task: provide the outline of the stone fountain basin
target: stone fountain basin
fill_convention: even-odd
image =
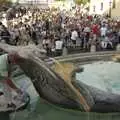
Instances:
[[[46,56],[45,55],[41,50],[37,49],[34,47],[25,47],[27,48],[20,47],[19,49],[14,46],[14,47],[6,45],[0,45],[1,49],[9,53],[13,52],[12,53],[12,57],[14,58],[14,56],[16,61],[17,59],[17,64],[31,80],[36,90],[40,96],[40,97],[44,99],[50,103],[63,108],[79,110],[79,111],[92,112],[120,112],[120,95],[99,89],[92,85],[86,84],[87,82],[86,83],[82,81],[82,79],[79,80],[75,78],[76,74],[79,70],[80,75],[82,72],[83,74],[85,69],[81,69],[85,67],[79,65],[84,65],[99,61],[112,61],[112,57],[116,54],[119,54],[120,52],[112,51],[114,52],[99,52],[93,53],[79,54],[54,58],[58,61],[58,65],[61,61],[62,63],[71,65],[70,69],[67,70],[67,66],[63,67],[62,68],[63,72],[59,71],[58,72],[54,70],[51,69],[54,64],[56,62],[53,62],[53,64],[45,63]],[[92,79],[91,77],[88,79]]]
[[[120,78],[119,74],[120,70],[119,68],[120,63],[119,63],[115,61],[119,61],[119,52],[103,52],[105,53],[99,52],[101,53],[97,53],[91,54],[90,53],[84,54],[79,54],[71,56],[55,58],[60,62],[61,65],[61,67],[63,65],[64,70],[58,70],[54,67],[55,68],[55,72],[61,76],[62,76],[64,80],[67,80],[67,82],[71,82],[72,85],[83,95],[86,100],[88,104],[91,104],[90,100],[92,100],[92,105],[90,111],[93,112],[99,112],[103,113],[115,112],[120,112],[120,85],[119,78]],[[68,73],[66,72],[64,77],[63,72],[68,70]],[[59,64],[58,67],[57,65],[58,69],[62,69],[62,67],[61,68]]]

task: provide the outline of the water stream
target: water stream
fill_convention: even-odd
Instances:
[[[65,75],[66,72],[64,68],[64,65],[62,64],[57,60],[53,58],[50,58],[57,66],[58,67],[60,71],[58,71]]]

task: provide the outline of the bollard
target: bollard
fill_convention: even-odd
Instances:
[[[6,43],[6,41],[5,40],[1,40],[1,43]]]
[[[66,56],[68,53],[68,51],[66,47],[64,47],[62,52],[62,56]]]
[[[96,53],[96,46],[95,45],[91,45],[90,52],[94,53],[95,51]]]
[[[120,44],[118,44],[116,48],[117,51],[120,51]]]

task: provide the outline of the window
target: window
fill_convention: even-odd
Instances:
[[[112,8],[116,8],[116,0],[113,0],[113,4]]]
[[[93,12],[97,11],[96,10],[96,6],[93,6]]]
[[[99,10],[103,10],[103,1],[101,4],[101,9]]]

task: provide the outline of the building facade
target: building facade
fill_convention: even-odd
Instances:
[[[53,7],[59,8],[62,9],[70,9],[73,5],[74,7],[74,0],[68,0],[62,1],[48,0],[12,0],[15,4],[16,2],[22,5],[34,5],[38,7],[42,7],[45,8],[49,6],[50,8]]]
[[[110,15],[112,17],[120,17],[120,0],[91,0],[90,3],[90,14],[97,14],[101,15],[106,14]]]
[[[51,0],[12,0],[13,3],[18,3],[23,6],[28,7],[35,7],[44,8],[48,8],[48,1],[53,1]]]

